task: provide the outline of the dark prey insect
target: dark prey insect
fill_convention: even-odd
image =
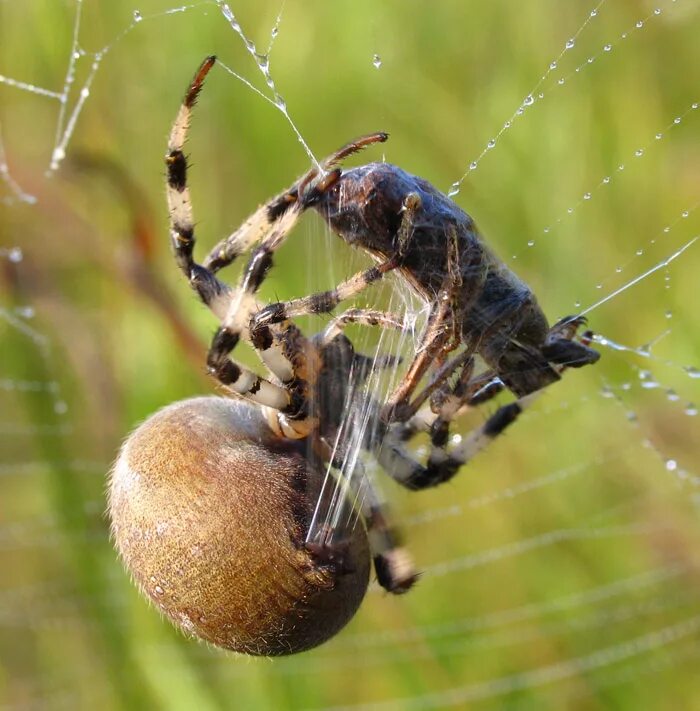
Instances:
[[[484,242],[470,216],[428,182],[387,163],[374,163],[342,171],[342,160],[372,144],[387,140],[387,133],[374,133],[347,144],[259,209],[232,234],[217,244],[201,264],[194,260],[194,223],[186,177],[187,165],[183,151],[193,107],[215,58],[204,61],[191,83],[171,132],[166,162],[172,242],[178,264],[196,292],[221,322],[206,359],[211,373],[230,391],[265,407],[272,429],[282,438],[312,438],[323,426],[314,414],[312,399],[318,368],[318,351],[303,349],[301,336],[291,319],[307,314],[327,313],[393,271],[430,306],[430,314],[420,342],[400,384],[377,411],[376,426],[362,444],[374,453],[385,470],[402,485],[415,490],[445,481],[516,419],[535,393],[560,378],[565,367],[579,367],[596,362],[600,354],[588,347],[587,335],[576,338],[583,319],[571,316],[550,327],[531,290],[499,260]],[[273,263],[273,256],[304,211],[313,207],[344,241],[367,252],[377,263],[327,291],[263,307],[255,297]],[[501,408],[457,447],[448,450],[450,420],[463,408],[487,400],[506,387],[519,399]],[[403,321],[390,313],[352,309],[336,317],[328,327],[324,342],[330,342],[351,321],[401,329]],[[250,341],[273,376],[265,380],[234,361],[230,355],[241,339]],[[418,429],[430,431],[431,449],[426,464],[418,463],[402,446]],[[238,287],[232,290],[215,275],[249,249],[251,253]],[[412,573],[401,582],[397,573],[381,569],[387,559],[379,559],[379,579],[387,589],[403,590],[412,582]],[[475,360],[480,355],[487,369],[476,374]]]

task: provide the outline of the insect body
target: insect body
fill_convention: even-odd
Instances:
[[[440,318],[450,326],[451,339],[446,340],[435,324],[426,333],[425,352],[452,350],[461,343],[480,356],[506,386],[519,397],[535,392],[559,378],[559,366],[577,367],[597,361],[599,354],[585,345],[571,340],[580,321],[572,317],[551,329],[531,290],[485,244],[470,216],[428,182],[391,164],[374,163],[338,173],[337,182],[321,194],[313,206],[348,244],[364,249],[382,264],[393,259],[396,271],[425,301],[435,304],[441,291],[448,293],[450,304],[440,317],[436,309],[434,320]],[[394,397],[395,405],[406,398],[405,389]],[[311,297],[309,301],[310,310],[318,311],[318,303]],[[384,140],[385,133],[364,139]]]

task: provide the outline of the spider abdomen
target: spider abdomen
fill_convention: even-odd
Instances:
[[[120,555],[141,589],[180,629],[223,648],[258,655],[279,655],[301,651],[320,644],[341,629],[354,614],[364,595],[368,581],[370,558],[365,530],[361,524],[342,532],[342,566],[318,560],[303,544],[320,491],[323,473],[307,459],[303,444],[273,437],[259,408],[242,401],[210,397],[177,402],[157,412],[136,429],[125,442],[111,475],[110,502],[112,529]]]

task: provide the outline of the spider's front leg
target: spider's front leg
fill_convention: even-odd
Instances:
[[[342,302],[359,294],[373,284],[380,280],[388,273],[401,266],[404,250],[413,230],[413,217],[421,205],[419,195],[411,194],[406,198],[401,225],[397,234],[397,252],[376,266],[358,272],[332,289],[288,301],[271,304],[254,315],[250,322],[251,340],[255,341],[268,326],[292,318],[315,314],[330,313]],[[326,160],[332,165],[339,159],[359,150],[369,143],[385,139],[387,134],[377,134],[363,138],[350,144]],[[306,204],[311,204],[314,199],[307,199]]]
[[[218,279],[213,270],[194,261],[195,238],[194,219],[187,177],[187,161],[183,151],[188,132],[192,111],[203,85],[204,79],[215,63],[214,57],[209,57],[200,66],[186,93],[171,131],[166,157],[167,179],[167,198],[169,211],[171,240],[177,263],[200,298],[223,323],[213,338],[207,360],[210,371],[227,389],[259,404],[287,413],[292,417],[302,417],[303,406],[298,395],[300,388],[294,389],[274,384],[233,361],[229,356],[239,341],[242,328],[236,328],[236,318],[247,326],[248,316],[259,308],[252,295],[236,293]],[[283,383],[293,378],[296,369],[301,369],[305,363],[303,350],[297,346],[301,336],[290,328],[276,328],[274,344],[265,360],[268,366]],[[236,244],[246,244],[258,239],[265,225],[261,217],[252,221],[237,237]],[[290,230],[299,215],[299,205],[293,205],[276,216],[277,233]],[[286,345],[297,354],[292,364],[285,352]]]

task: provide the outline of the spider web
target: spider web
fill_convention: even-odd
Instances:
[[[10,708],[143,707],[408,708],[597,705],[664,707],[698,693],[693,675],[698,653],[698,423],[697,204],[697,72],[688,51],[700,14],[694,1],[576,4],[566,11],[546,0],[519,10],[512,24],[497,3],[469,9],[439,8],[422,25],[396,6],[362,6],[349,18],[320,7],[313,17],[296,4],[199,2],[181,6],[146,0],[138,7],[79,0],[26,4],[0,1],[0,322],[4,352],[0,361],[3,584],[0,593],[0,641],[7,678],[3,701]],[[272,663],[237,659],[182,639],[151,613],[131,588],[111,551],[102,514],[104,478],[119,440],[132,424],[169,400],[212,390],[200,366],[212,323],[179,282],[167,254],[160,160],[165,137],[185,83],[202,57],[215,50],[225,65],[209,82],[192,129],[193,189],[201,243],[211,243],[320,156],[353,135],[386,127],[392,135],[384,157],[450,191],[478,221],[490,245],[533,287],[551,320],[575,312],[587,313],[603,357],[597,366],[568,373],[510,433],[442,489],[409,495],[382,481],[381,486],[425,576],[406,598],[388,598],[373,588],[352,626],[317,651]],[[365,264],[310,218],[280,256],[266,298],[285,298],[332,285]],[[351,337],[361,351],[410,352],[415,340],[356,330]],[[398,283],[368,296],[415,317],[417,333],[424,315]],[[476,70],[484,38],[499,28],[514,42]],[[538,52],[514,27],[525,25],[543,46]],[[466,417],[459,437],[493,410]],[[256,161],[272,140],[275,159]]]

